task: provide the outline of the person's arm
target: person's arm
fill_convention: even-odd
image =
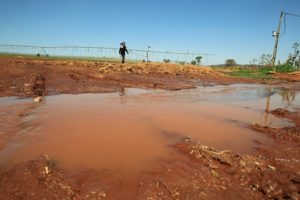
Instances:
[[[129,54],[127,48],[124,50],[128,53],[126,54]]]

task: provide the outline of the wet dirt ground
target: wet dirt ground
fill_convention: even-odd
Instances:
[[[73,94],[84,93],[111,92],[120,91],[124,88],[132,87],[145,88],[157,88],[170,90],[174,90],[190,88],[194,88],[200,85],[204,85],[227,84],[241,82],[256,82],[252,80],[238,79],[225,76],[218,72],[207,67],[200,67],[189,65],[181,65],[156,63],[143,63],[127,64],[107,63],[87,61],[69,61],[25,58],[21,57],[17,58],[13,57],[0,57],[0,75],[1,79],[0,90],[0,96],[32,96],[37,94],[41,85],[36,88],[37,78],[43,77],[46,81],[45,95],[52,95],[69,93]]]
[[[286,83],[283,89],[281,85],[233,84],[244,82],[256,82],[252,80],[235,79],[206,68],[180,67],[145,63],[130,65],[107,64],[73,61],[30,60],[21,58],[1,58],[0,137],[0,199],[238,199],[299,199],[300,185],[300,158],[299,154],[300,130],[300,101],[297,88]],[[43,96],[42,102],[33,102],[32,97]]]

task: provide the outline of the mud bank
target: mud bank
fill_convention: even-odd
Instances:
[[[191,65],[183,65],[155,63],[118,64],[114,63],[93,62],[83,61],[62,61],[22,58],[12,58],[0,57],[0,76],[1,80],[0,89],[0,96],[34,96],[37,92],[35,87],[37,77],[43,77],[46,81],[45,95],[68,94],[108,92],[120,91],[124,88],[132,87],[145,88],[158,88],[170,90],[177,90],[181,89],[194,88],[200,85],[206,85],[227,84],[243,82],[257,82],[254,80],[241,79],[226,76],[210,68],[204,67],[199,67]]]

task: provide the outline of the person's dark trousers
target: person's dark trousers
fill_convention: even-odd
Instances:
[[[125,55],[126,54],[122,55],[122,63],[125,63]]]

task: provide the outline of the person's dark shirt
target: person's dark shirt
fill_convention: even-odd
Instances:
[[[119,54],[124,55],[125,55],[125,51],[128,55],[128,53],[127,49],[125,45],[122,45],[119,50]]]

